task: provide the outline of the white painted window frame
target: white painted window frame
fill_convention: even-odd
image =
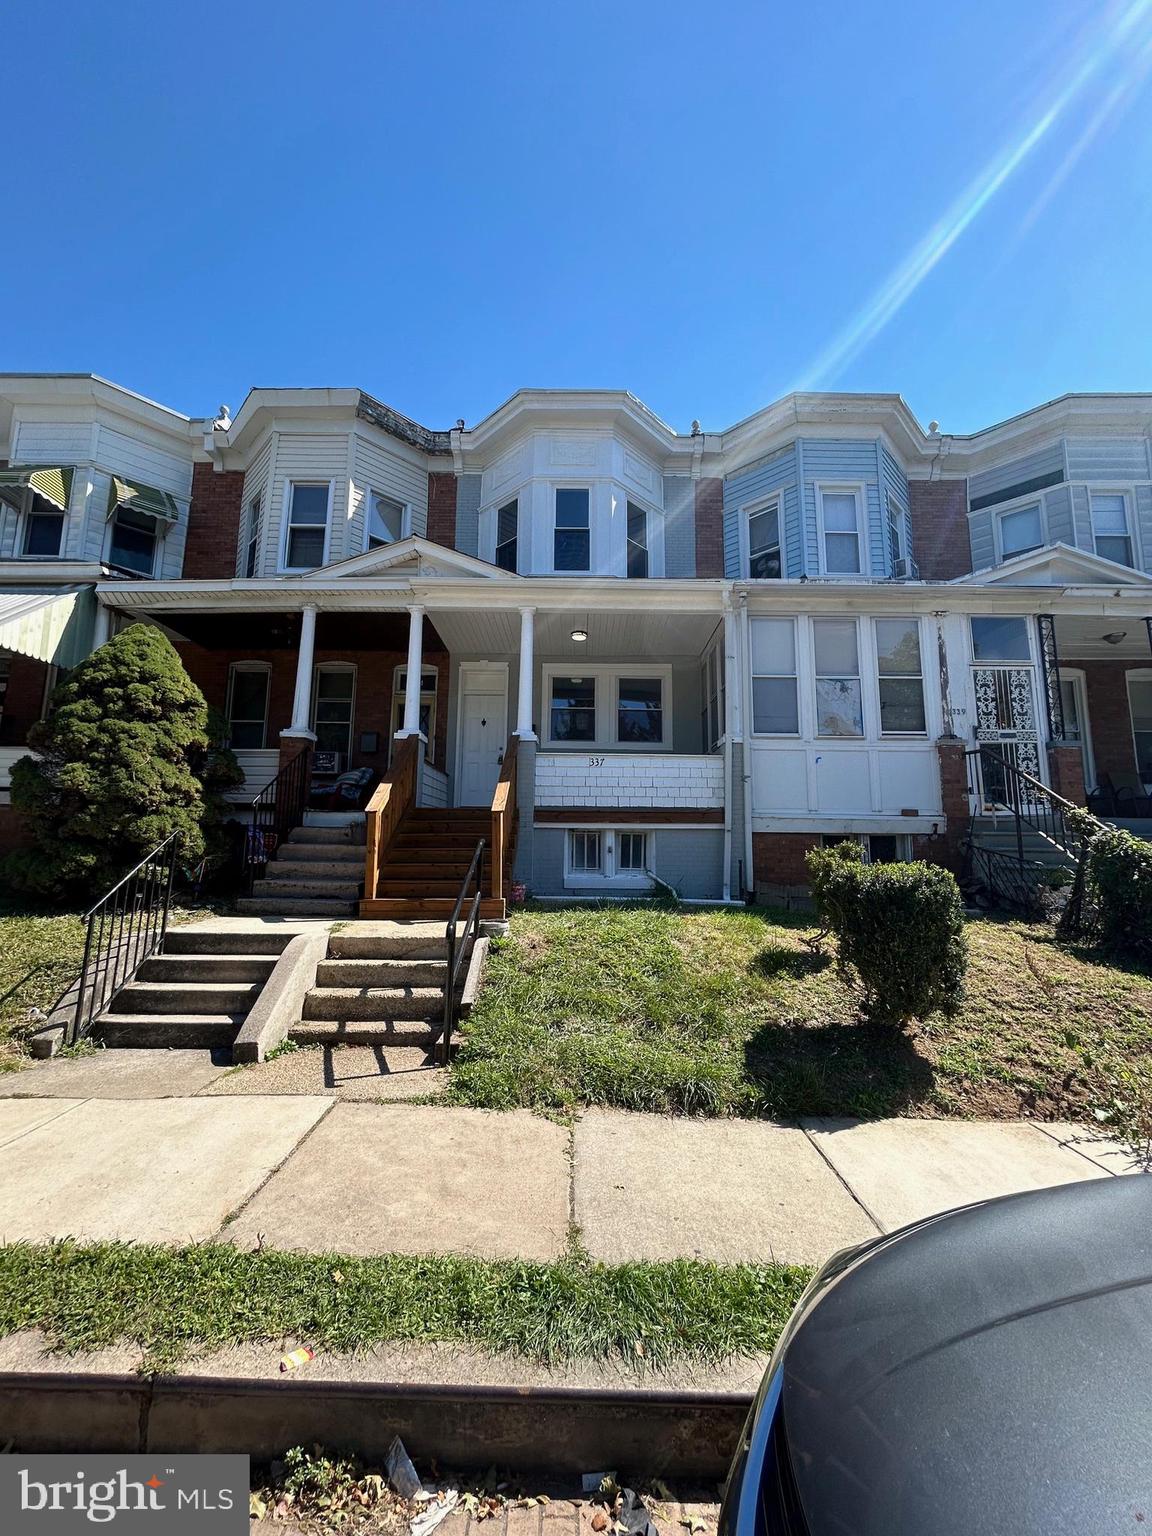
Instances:
[[[585,753],[600,751],[629,754],[646,752],[672,753],[673,715],[672,667],[665,665],[615,663],[586,665],[574,659],[565,663],[548,663],[543,666],[541,680],[541,710],[544,735],[540,745],[551,751]],[[642,679],[660,679],[662,686],[662,711],[663,739],[658,743],[619,742],[617,735],[620,681],[623,677]],[[596,735],[593,741],[572,742],[557,740],[551,737],[552,683],[555,677],[577,677],[594,679]]]
[[[928,739],[931,727],[925,663],[925,630],[922,616],[914,614],[887,613],[870,616],[870,621],[865,627],[867,648],[871,651],[870,662],[875,688],[875,716],[877,739],[888,741],[922,741]],[[913,624],[917,632],[920,662],[919,677],[925,726],[923,731],[905,732],[885,731],[883,727],[880,694],[879,651],[876,626],[882,621],[896,621]],[[892,678],[911,678],[915,674],[887,674]]]
[[[564,884],[567,889],[591,887],[622,890],[644,890],[651,886],[655,839],[651,827],[621,825],[607,826],[564,827]],[[600,837],[601,865],[599,871],[573,867],[572,862],[572,834],[583,835],[594,834]],[[624,834],[644,836],[645,842],[645,868],[641,870],[620,870],[617,864],[618,838]]]
[[[25,494],[21,510],[17,517],[16,540],[15,547],[18,552],[18,558],[26,560],[50,560],[64,558],[68,539],[69,513],[56,507],[50,512],[40,512],[35,509],[34,495],[30,489]],[[60,541],[55,555],[46,555],[30,553],[25,548],[33,517],[57,517],[60,522]]]
[[[914,862],[912,847],[912,835],[907,833],[840,833],[830,832],[821,835],[821,847],[828,848],[841,841],[855,841],[861,848],[864,862],[869,865],[873,864],[870,842],[871,836],[894,836],[900,846],[901,860],[907,862]]]
[[[243,538],[240,553],[238,576],[243,579],[255,579],[259,576],[260,554],[259,544],[262,532],[262,520],[264,501],[264,491],[262,487],[253,493],[245,503]],[[250,576],[248,572],[249,556],[254,553],[253,568]]]
[[[1125,691],[1128,714],[1129,731],[1133,752],[1133,761],[1136,773],[1140,774],[1140,765],[1135,738],[1136,730],[1131,698],[1131,682],[1136,681],[1152,684],[1152,668],[1134,668],[1127,670],[1125,680]],[[1149,781],[1144,779],[1140,781],[1148,785]]]
[[[365,554],[371,550],[371,521],[373,505],[373,497],[378,496],[386,499],[401,507],[400,529],[399,538],[391,542],[400,542],[411,535],[413,526],[413,505],[390,492],[371,485],[365,488],[362,550]]]
[[[780,489],[765,496],[741,505],[738,510],[737,530],[738,534],[738,555],[743,578],[749,580],[782,580],[785,576],[785,566],[784,490]],[[778,529],[778,543],[781,565],[781,578],[754,578],[751,574],[751,553],[750,522],[752,518],[772,509],[776,510]]]
[[[1088,692],[1087,673],[1083,667],[1059,665],[1058,669],[1059,683],[1069,682],[1076,697],[1080,720],[1082,756],[1085,762],[1085,788],[1090,790],[1096,787],[1097,774],[1088,703]],[[1131,723],[1131,711],[1129,702],[1129,717]]]
[[[347,767],[352,754],[356,727],[356,714],[358,698],[358,664],[350,662],[333,660],[315,663],[313,668],[311,704],[309,726],[312,732],[316,734],[319,699],[319,680],[321,675],[348,672],[352,674],[352,690],[350,698],[350,707],[348,733],[348,746],[345,754]],[[318,750],[330,750],[325,747]]]
[[[426,762],[432,763],[434,755],[439,695],[439,672],[436,667],[422,663],[420,701],[430,701],[429,726],[425,748]],[[392,681],[392,698],[388,747],[388,761],[391,762],[396,733],[402,728],[405,702],[405,692],[401,685],[401,677],[407,674],[407,665],[405,661],[394,666]],[[434,681],[431,689],[426,689],[423,684],[430,675]]]
[[[1127,536],[1131,551],[1131,569],[1139,571],[1143,565],[1143,554],[1139,541],[1138,520],[1136,516],[1136,486],[1127,482],[1121,483],[1092,482],[1086,485],[1089,522],[1092,541],[1092,553],[1097,554],[1097,535],[1092,498],[1097,495],[1119,495],[1123,498]],[[1098,558],[1110,558],[1105,555]]]
[[[819,574],[833,580],[859,580],[872,575],[868,514],[868,483],[864,481],[816,481],[813,485],[817,510]],[[853,573],[828,571],[826,555],[826,535],[824,512],[824,499],[826,495],[839,495],[852,494],[856,503],[856,534],[859,556],[859,570]],[[840,530],[832,530],[833,535],[843,536]]]
[[[806,738],[806,711],[807,705],[806,690],[802,682],[804,647],[803,632],[805,627],[800,616],[773,613],[750,615],[748,640],[749,654],[747,658],[749,714],[747,730],[754,739],[787,741],[797,741]],[[760,678],[781,678],[794,677],[796,685],[797,713],[797,730],[793,732],[770,732],[758,730],[755,725],[754,681]],[[752,628],[758,620],[768,618],[789,622],[793,625],[795,673],[761,673],[754,670]]]
[[[151,569],[148,573],[132,572],[136,579],[153,580],[157,578],[158,570],[162,569],[162,562],[164,542],[170,525],[153,516],[154,534],[153,560]],[[117,507],[113,513],[105,519],[105,532],[102,548],[102,561],[109,565],[115,565],[111,558],[114,528],[121,508]],[[119,570],[129,570],[124,566],[114,566]]]
[[[992,512],[992,523],[995,559],[994,563],[999,566],[1009,559],[1020,558],[1026,553],[1035,553],[1035,549],[1006,555],[1003,547],[1002,525],[1004,518],[1035,506],[1039,509],[1040,531],[1040,543],[1037,549],[1046,547],[1050,542],[1046,503],[1043,493],[1033,493],[985,510]]]
[[[329,560],[332,530],[335,484],[335,478],[299,476],[285,479],[282,497],[282,527],[279,553],[278,574],[299,574],[322,568]],[[290,539],[290,527],[289,518],[294,488],[298,486],[324,486],[328,487],[323,555],[319,566],[291,566],[287,564]],[[303,527],[314,527],[317,525],[299,525]]]
[[[499,527],[500,515],[503,510],[511,506],[515,507],[516,530],[514,539],[515,553],[515,562],[513,568],[505,573],[509,575],[519,573],[521,560],[523,515],[520,494],[519,493],[496,502],[491,510],[492,533],[491,554],[491,564],[496,565],[500,546]]]
[[[907,512],[891,490],[885,490],[883,500],[883,529],[886,558],[891,558],[889,534],[891,526],[895,523],[897,534],[898,555],[894,558],[903,563],[910,574],[911,559],[908,542],[907,519]],[[894,568],[891,575],[896,579],[896,572]]]
[[[267,750],[269,716],[271,700],[271,667],[269,663],[261,661],[239,659],[232,662],[229,667],[226,703],[226,717],[228,721],[230,739],[233,725],[233,705],[235,678],[238,673],[263,673],[266,680],[264,710],[261,740],[257,747],[242,748],[238,750]]]
[[[547,574],[571,578],[595,574],[595,553],[596,485],[594,480],[566,479],[549,481],[550,513],[550,542]],[[557,520],[558,512],[558,492],[564,490],[583,490],[588,496],[588,564],[585,568],[558,570],[555,564],[556,538],[559,527]]]

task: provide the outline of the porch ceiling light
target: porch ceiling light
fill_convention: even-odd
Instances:
[[[588,638],[588,633],[586,629],[580,628],[573,628],[570,637],[573,642],[586,642]]]
[[[1104,634],[1102,637],[1103,641],[1111,645],[1119,645],[1126,637],[1127,631],[1114,631]]]

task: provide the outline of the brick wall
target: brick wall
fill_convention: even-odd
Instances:
[[[1097,779],[1102,774],[1109,775],[1116,787],[1136,787],[1137,769],[1127,686],[1127,672],[1152,666],[1151,656],[1147,661],[1127,663],[1117,662],[1069,661],[1069,665],[1081,669],[1085,676],[1090,732]]]
[[[456,523],[457,489],[456,477],[453,473],[428,472],[428,505],[427,536],[429,540],[450,548],[456,548]]]
[[[1085,805],[1085,790],[1082,753],[1079,746],[1053,745],[1047,748],[1050,784],[1053,790],[1065,799],[1076,805]]]
[[[700,578],[715,578],[724,576],[723,525],[723,482],[720,478],[704,477],[695,482],[695,523],[696,575]]]
[[[187,537],[182,574],[185,579],[205,579],[231,577],[236,574],[237,549],[242,509],[244,474],[239,471],[217,472],[210,463],[196,463],[194,467]]]
[[[754,833],[753,838],[754,883],[757,887],[767,884],[787,886],[806,886],[810,882],[805,862],[806,853],[821,844],[821,835],[817,833]]]
[[[910,512],[912,527],[912,551],[921,579],[946,581],[971,572],[972,564],[967,518],[967,482],[963,479],[934,481],[913,480],[909,482]]]
[[[7,688],[3,701],[3,711],[0,717],[0,745],[20,745],[25,742],[28,728],[41,718],[49,667],[47,663],[17,654],[12,654],[10,658]]]
[[[384,774],[387,770],[393,684],[396,666],[406,664],[406,654],[399,652],[316,648],[315,663],[342,662],[357,666],[349,767],[369,766]],[[224,712],[227,705],[228,674],[232,660],[266,663],[270,669],[269,706],[266,747],[277,749],[280,733],[291,724],[296,674],[296,653],[283,650],[232,652],[214,651],[186,642],[175,642],[185,666],[211,707]],[[424,656],[424,667],[437,667],[439,677],[434,752],[435,766],[445,768],[447,731],[449,660],[447,653]],[[376,753],[360,752],[359,735],[375,731],[380,739]]]
[[[944,816],[944,824],[941,834],[931,841],[935,848],[931,851],[923,849],[917,856],[928,857],[952,867],[958,867],[961,856],[961,845],[967,830],[970,812],[966,747],[963,741],[946,738],[938,741],[937,745],[941,790],[941,804]]]

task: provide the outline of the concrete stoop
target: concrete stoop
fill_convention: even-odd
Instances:
[[[315,916],[333,918],[355,917],[363,884],[364,848],[364,823],[363,819],[338,825],[304,825],[294,829],[268,864],[263,878],[255,880],[251,895],[237,901],[237,910],[244,914],[267,916]]]

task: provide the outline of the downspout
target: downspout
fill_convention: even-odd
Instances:
[[[723,723],[723,782],[724,786],[723,809],[723,826],[722,901],[726,903],[731,899],[732,825],[732,692],[729,665],[729,654],[731,603],[731,586],[725,589],[723,600],[722,643],[725,678],[725,719]]]
[[[743,760],[742,783],[744,821],[744,887],[743,896],[749,891],[755,892],[753,849],[751,776],[751,746],[753,722],[751,691],[750,644],[749,616],[747,608],[748,594],[746,590],[739,593],[739,641],[741,657],[740,677],[741,685],[743,737]]]

